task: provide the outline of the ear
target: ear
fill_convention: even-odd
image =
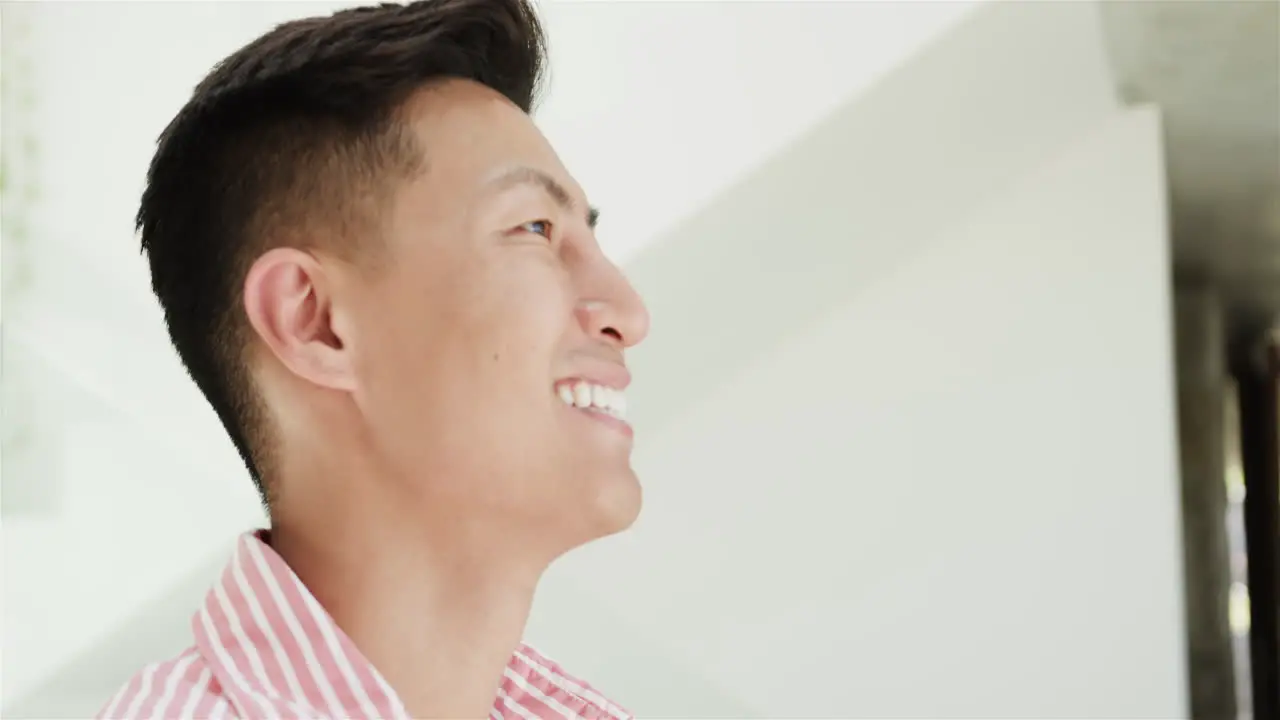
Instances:
[[[247,274],[243,292],[244,306],[250,325],[266,346],[284,366],[296,375],[319,386],[337,390],[354,390],[355,376],[351,353],[333,320],[333,288],[320,261],[307,251],[283,247],[270,250],[257,259]]]

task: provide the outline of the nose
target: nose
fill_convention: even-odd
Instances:
[[[648,333],[650,320],[648,312],[642,299],[619,268],[607,260],[601,260],[594,275],[598,277],[577,307],[577,317],[583,328],[589,336],[600,339],[621,349],[632,347],[642,341]]]

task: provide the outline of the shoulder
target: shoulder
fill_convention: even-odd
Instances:
[[[223,696],[210,668],[193,646],[173,658],[145,666],[120,688],[95,716],[99,720],[130,720],[154,717],[175,718],[227,718],[234,715],[227,699]]]

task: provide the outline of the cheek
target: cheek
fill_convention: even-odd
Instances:
[[[364,306],[360,401],[369,432],[386,462],[406,470],[420,489],[441,501],[513,508],[538,507],[549,486],[530,478],[563,477],[565,464],[577,457],[556,420],[563,411],[551,390],[563,358],[582,338],[574,313],[575,297],[566,272],[535,253],[512,252],[489,263],[438,280],[429,289],[421,279],[409,279],[379,292],[376,300]],[[461,475],[498,480],[469,484],[446,482]]]
[[[534,374],[542,381],[552,380],[549,375],[561,350],[572,336],[574,319],[572,295],[565,275],[559,268],[539,258],[519,258],[498,269],[483,287],[473,288],[472,302],[459,319],[459,332],[469,334],[468,345],[475,353],[476,362],[487,365],[496,372],[507,373],[512,381]]]
[[[409,420],[412,408],[425,403],[426,381],[430,376],[427,362],[430,357],[431,328],[440,324],[439,318],[423,317],[421,300],[393,291],[384,291],[371,295],[355,319],[358,326],[356,341],[351,348],[358,378],[358,391],[356,400],[367,420],[377,425],[385,421],[391,425]]]
[[[574,336],[574,302],[566,273],[537,255],[512,253],[510,257],[457,264],[451,272],[413,279],[406,272],[372,293],[361,314],[360,376],[371,394],[377,394],[379,404],[400,405],[396,414],[405,419],[416,410],[427,415],[445,406],[456,416],[470,411],[464,406],[507,407],[528,399],[531,389],[540,395],[551,386],[557,359]]]

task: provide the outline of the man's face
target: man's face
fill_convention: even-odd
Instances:
[[[386,254],[377,271],[351,277],[344,283],[358,380],[355,399],[371,428],[371,438],[412,496],[457,519],[501,522],[515,532],[526,526],[571,544],[626,528],[639,511],[640,489],[630,463],[632,432],[625,419],[624,391],[629,381],[623,353],[647,334],[648,317],[642,301],[597,245],[588,201],[529,117],[501,96],[477,84],[455,80],[425,92],[410,105],[413,127],[426,158],[425,172],[399,189],[385,223]]]

